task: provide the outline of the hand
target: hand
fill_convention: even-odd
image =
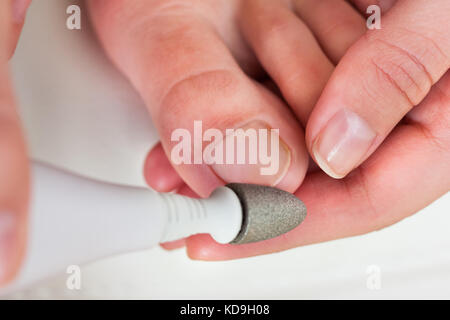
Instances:
[[[185,181],[199,196],[206,196],[218,186],[231,181],[273,185],[293,193],[302,182],[308,166],[308,156],[301,124],[305,125],[310,113],[334,68],[333,62],[342,56],[349,44],[361,36],[365,30],[365,20],[347,3],[333,1],[321,9],[323,14],[329,11],[348,22],[346,27],[322,35],[318,42],[314,35],[296,13],[298,9],[289,7],[285,0],[208,0],[186,1],[163,0],[151,1],[96,0],[89,2],[91,19],[106,51],[114,62],[131,81],[144,100],[161,137],[161,145],[152,151],[148,158],[145,172],[150,185],[158,191],[170,191],[180,187]],[[170,136],[175,129],[184,128],[192,131],[194,120],[203,120],[203,129],[216,128],[223,132],[228,128],[247,127],[280,129],[280,175],[262,176],[252,166],[214,165],[175,165],[175,171],[166,159],[174,145]],[[264,72],[268,72],[290,107],[257,80],[264,79]],[[320,45],[331,42],[323,53]],[[325,28],[326,24],[318,22],[317,28]]]
[[[0,8],[0,286],[11,280],[18,270],[22,259],[25,247],[29,176],[27,156],[18,116],[16,112],[8,70],[8,58],[12,55],[22,26],[25,12],[30,1],[15,1],[12,7],[10,1],[0,1]]]
[[[389,225],[418,210],[449,190],[448,150],[448,135],[445,129],[448,122],[448,105],[445,99],[440,99],[440,92],[448,93],[448,80],[444,77],[435,85],[425,100],[409,113],[407,119],[416,121],[415,125],[399,124],[383,144],[378,140],[379,147],[367,151],[366,157],[377,149],[376,153],[361,166],[357,167],[364,159],[356,159],[356,164],[336,173],[323,160],[318,164],[333,176],[341,178],[354,169],[352,174],[341,180],[334,180],[321,173],[310,173],[296,194],[306,202],[310,215],[301,226],[285,236],[260,243],[240,246],[219,246],[207,236],[194,236],[187,240],[189,256],[198,259],[229,259],[282,250],[300,245],[364,233]],[[311,72],[302,78],[299,74],[309,67],[318,65],[310,62],[299,65],[299,51],[309,56],[325,58],[321,63],[326,65],[326,59],[336,64],[351,45],[365,33],[365,20],[343,1],[293,1],[295,12],[307,25],[321,45],[324,53],[319,50],[305,52],[304,48],[317,48],[317,44],[313,41],[299,47],[299,33],[303,44],[310,34],[298,26],[304,24],[294,16],[280,3],[272,1],[244,1],[245,9],[238,10],[243,34],[264,68],[275,81],[285,99],[301,122],[306,123],[325,80],[315,89],[308,91],[297,89],[307,87],[315,72]],[[391,83],[379,75],[379,70],[366,69],[366,59],[373,53],[366,46],[372,43],[375,36],[382,34],[390,38],[390,33],[398,29],[394,21],[403,15],[411,20],[421,22],[410,11],[420,10],[424,3],[419,1],[419,8],[413,8],[404,2],[396,4],[395,8],[383,18],[383,25],[386,30],[370,32],[353,46],[338,68],[308,122],[307,141],[311,153],[317,136],[317,128],[327,122],[325,110],[323,118],[319,111],[323,102],[347,94],[354,95],[353,103],[365,102],[357,93],[378,94],[381,100],[394,86],[386,86]],[[194,175],[186,180],[187,186],[183,182],[166,158],[160,146],[153,150],[148,159],[147,174],[150,184],[160,191],[167,191],[178,187],[180,193],[192,194],[187,184],[198,192],[200,185],[210,187],[201,177],[196,179]],[[394,98],[392,103],[386,98],[386,110],[399,108],[399,100]],[[354,74],[365,70],[371,82],[362,81]],[[386,13],[396,1],[380,1]],[[365,10],[368,1],[355,1],[355,5]],[[356,90],[339,90],[348,83],[353,83]],[[398,54],[386,55],[394,62],[403,55]],[[426,162],[433,159],[439,162],[431,168]],[[375,118],[356,121],[362,124],[371,123]],[[434,134],[420,136],[422,129],[426,129]],[[358,61],[363,66],[356,68],[351,67]],[[407,153],[414,143],[415,153]],[[246,182],[257,182],[244,175]],[[409,35],[413,42],[422,39]],[[311,91],[319,90],[315,98]],[[313,103],[298,103],[310,99]],[[449,12],[444,10],[433,8],[442,13]],[[370,111],[370,104],[363,105]],[[248,64],[249,59],[240,59]],[[377,132],[377,139],[383,136]],[[358,158],[355,152],[351,158]],[[196,94],[188,96],[191,100]],[[330,21],[337,23],[330,26]],[[393,118],[386,118],[387,123]],[[311,134],[316,129],[316,136]],[[226,118],[222,113],[220,119]]]
[[[286,235],[264,242],[238,246],[216,244],[209,236],[203,235],[191,237],[186,241],[188,253],[192,258],[210,260],[232,259],[284,250],[298,246],[371,232],[390,225],[416,212],[450,190],[450,37],[450,3],[445,0],[429,1],[421,0],[399,1],[384,15],[382,21],[383,29],[369,32],[354,44],[342,59],[323,92],[307,124],[306,138],[309,149],[316,161],[327,174],[340,180],[333,179],[321,172],[309,174],[295,194],[306,203],[309,214],[303,224]],[[354,1],[360,4],[369,1]]]
[[[182,186],[185,181],[198,195],[205,196],[219,185],[229,181],[268,184],[274,185],[274,181],[263,179],[250,170],[241,170],[231,167],[223,168],[186,165],[173,168],[165,155],[170,153],[171,145],[170,136],[175,128],[192,128],[193,120],[203,120],[207,127],[232,128],[256,120],[263,120],[269,127],[280,128],[281,137],[292,156],[289,169],[276,186],[291,192],[295,191],[303,179],[307,166],[307,162],[302,129],[293,115],[270,91],[255,82],[260,76],[262,68],[270,75],[300,122],[305,125],[310,113],[334,68],[334,64],[340,59],[350,45],[366,31],[364,18],[346,2],[328,1],[319,6],[310,1],[305,11],[305,1],[293,1],[294,7],[288,6],[286,1],[262,0],[228,1],[151,1],[130,2],[114,0],[114,1],[89,1],[91,19],[108,54],[135,86],[145,100],[160,134],[163,143],[150,152],[145,170],[148,182],[155,189],[163,192],[178,188],[182,192],[187,188]],[[327,17],[332,21],[346,21],[342,28],[329,28]],[[315,28],[311,31],[299,17],[312,23]],[[320,12],[317,17],[311,12]]]

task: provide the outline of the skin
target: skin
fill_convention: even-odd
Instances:
[[[12,11],[11,3],[7,1],[1,1],[0,6],[0,212],[10,214],[12,218],[13,232],[5,235],[0,244],[1,260],[0,284],[7,282],[13,278],[17,271],[24,254],[27,229],[27,212],[29,193],[29,178],[28,163],[25,144],[13,95],[7,62],[14,50],[22,25],[21,19],[15,20],[8,13]]]
[[[161,192],[177,189],[180,194],[205,196],[224,182],[206,166],[172,166],[165,154],[170,148],[170,134],[174,128],[186,128],[200,118],[205,127],[231,128],[257,118],[280,130],[280,135],[293,154],[288,173],[276,186],[296,194],[308,207],[308,217],[298,228],[280,237],[255,244],[237,245],[219,245],[205,234],[162,245],[169,249],[186,245],[188,255],[193,259],[212,260],[234,259],[280,251],[298,246],[371,232],[395,223],[425,207],[450,189],[450,73],[450,38],[448,34],[450,5],[447,0],[380,1],[384,16],[382,31],[367,31],[362,13],[372,1],[352,0],[352,6],[344,0],[299,0],[293,1],[257,0],[128,1],[122,0],[97,0],[88,2],[90,15],[99,38],[110,58],[136,88],[146,103],[161,137],[161,143],[150,152],[143,171],[150,186]],[[0,211],[12,212],[17,218],[16,236],[6,272],[0,283],[8,282],[18,269],[24,250],[28,196],[28,168],[25,145],[21,132],[7,70],[7,60],[13,51],[23,20],[10,17],[23,17],[28,1],[15,8],[7,1],[1,1],[0,38],[1,57],[0,78]],[[377,140],[358,165],[342,179],[334,179],[307,162],[314,139],[343,102],[365,117],[378,134]],[[428,53],[420,62],[426,72],[412,73],[410,56],[419,40]],[[390,77],[381,76],[376,68],[366,67],[368,59],[387,58],[392,62]],[[403,50],[377,50],[373,43],[401,44]],[[429,83],[423,86],[405,86],[405,73],[413,83]],[[241,182],[257,183],[253,177],[243,176]],[[6,15],[13,10],[19,9],[20,15]],[[407,32],[399,35],[400,28],[406,28]],[[407,29],[413,21],[417,28]],[[402,74],[398,72],[400,66],[406,68]]]
[[[348,105],[357,106],[359,113],[365,115],[378,134],[377,140],[358,167],[341,180],[332,179],[322,172],[310,171],[300,187],[295,193],[307,204],[309,215],[303,224],[291,232],[275,239],[253,244],[236,246],[216,244],[208,235],[201,235],[163,245],[167,250],[186,245],[189,256],[194,259],[213,260],[234,259],[284,250],[302,245],[362,234],[388,226],[418,211],[449,190],[449,87],[449,38],[441,33],[442,26],[448,26],[448,17],[440,15],[441,19],[432,24],[427,17],[448,7],[448,3],[440,2],[430,6],[422,1],[385,1],[380,4],[384,12],[384,31],[376,33],[362,30],[362,18],[338,1],[298,1],[297,13],[315,35],[329,60],[339,64],[325,88],[320,91],[320,98],[313,106],[314,110],[299,111],[295,93],[290,95],[289,82],[282,79],[291,79],[282,65],[276,65],[279,60],[285,62],[287,53],[277,51],[283,41],[292,42],[291,34],[278,25],[268,27],[272,21],[282,21],[287,24],[291,23],[285,15],[263,1],[248,1],[247,13],[254,11],[264,25],[259,27],[256,19],[248,16],[241,27],[261,63],[280,88],[282,95],[296,114],[302,124],[306,124],[306,141],[310,152],[313,140],[339,104],[338,99],[346,101]],[[182,179],[176,181],[176,170],[169,167],[168,160],[159,162],[166,166],[166,176],[160,170],[156,179],[149,170],[158,171],[159,165],[147,166],[147,178],[150,185],[172,181],[177,183],[166,183],[164,190],[178,188],[180,193],[191,194],[189,180],[182,186]],[[392,68],[391,79],[381,77],[375,69],[365,67],[368,58],[375,59],[385,57],[398,62]],[[428,52],[420,62],[426,71],[422,73],[414,72],[407,53],[414,52],[415,46],[423,41],[427,42],[424,46]],[[406,53],[376,51],[373,44],[382,41],[390,43],[402,42]],[[257,33],[272,30],[272,36],[263,38],[271,52],[261,52],[257,42]],[[426,83],[418,88],[408,85],[396,67],[406,65],[406,73],[417,84]],[[414,22],[417,28],[402,34],[392,32],[404,28],[396,21]],[[164,159],[161,146],[156,146],[149,155],[148,163],[154,158]],[[345,21],[339,28],[330,28],[327,22],[331,20]],[[366,8],[370,1],[353,1],[360,10]],[[273,35],[280,28],[283,32]],[[369,82],[370,87],[360,84]],[[380,100],[384,109],[379,109]],[[300,29],[296,22],[296,32]],[[417,35],[416,29],[423,31]],[[428,76],[431,82],[427,84]]]

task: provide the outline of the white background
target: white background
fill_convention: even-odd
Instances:
[[[182,249],[169,253],[159,248],[112,258],[82,267],[82,289],[78,291],[68,290],[65,285],[66,275],[59,276],[35,288],[15,294],[11,298],[178,298],[193,299],[236,298],[275,299],[320,298],[450,298],[450,193],[419,213],[385,230],[362,236],[299,248],[276,254],[229,262],[202,262],[189,260]],[[93,38],[85,15],[82,21],[82,31],[69,31],[65,26],[67,6],[78,1],[41,0],[33,2],[16,56],[13,62],[13,73],[27,135],[33,157],[103,180],[139,185],[143,184],[141,170],[144,157],[157,138],[141,102],[125,80],[111,67]],[[381,290],[370,290],[367,285],[369,277],[368,268],[374,265],[381,271]]]

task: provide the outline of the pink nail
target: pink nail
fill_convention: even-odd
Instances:
[[[367,122],[351,110],[346,109],[342,109],[331,118],[315,140],[312,149],[314,157],[318,165],[330,176],[334,178],[342,178],[359,165],[365,155],[372,144],[376,136],[375,131],[369,126]]]
[[[285,175],[290,165],[291,159],[290,150],[278,135],[278,130],[271,129],[266,123],[259,121],[253,121],[239,128],[248,134],[253,133],[257,139],[246,138],[246,144],[238,147],[237,140],[238,129],[233,129],[235,134],[227,134],[224,139],[215,146],[223,150],[224,159],[228,162],[221,164],[212,164],[211,167],[218,176],[226,182],[252,183],[273,186],[277,185]],[[245,156],[245,161],[238,161],[239,153]],[[234,141],[235,146],[232,150],[228,148]],[[249,143],[252,139],[254,143]]]

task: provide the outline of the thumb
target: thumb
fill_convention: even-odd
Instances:
[[[396,125],[410,110],[424,99],[432,87],[446,72],[450,66],[450,37],[448,33],[450,29],[450,0],[430,0],[400,1],[382,18],[382,29],[370,31],[351,47],[336,69],[308,121],[306,138],[309,149],[318,165],[329,175],[335,178],[342,178],[364,161],[377,148]]]

